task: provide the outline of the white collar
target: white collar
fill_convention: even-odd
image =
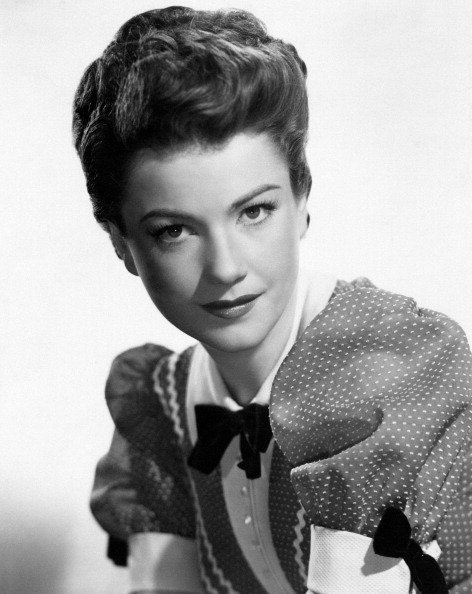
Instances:
[[[320,313],[328,303],[336,284],[335,277],[301,268],[299,274],[294,318],[290,335],[281,355],[257,393],[251,402],[268,405],[273,380],[282,362],[298,337],[314,317]],[[198,404],[212,404],[219,405],[234,411],[243,408],[230,395],[213,360],[199,342],[192,353],[187,384],[186,406],[189,431],[192,443],[196,442],[197,437],[194,408]]]

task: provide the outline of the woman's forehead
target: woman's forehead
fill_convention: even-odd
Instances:
[[[282,187],[291,187],[288,167],[275,144],[267,134],[252,134],[242,133],[233,137],[223,145],[204,147],[195,145],[162,156],[151,149],[142,149],[136,156],[131,165],[127,184],[124,194],[124,204],[136,208],[146,208],[154,205],[162,207],[173,206],[189,207],[198,200],[201,206],[218,203],[223,206],[242,197],[261,186],[268,185]]]

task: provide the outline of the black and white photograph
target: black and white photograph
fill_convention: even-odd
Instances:
[[[5,0],[0,7],[2,214],[2,368],[0,422],[0,593],[13,594],[472,594],[472,207],[472,4],[464,0],[188,0],[182,5],[146,0]]]

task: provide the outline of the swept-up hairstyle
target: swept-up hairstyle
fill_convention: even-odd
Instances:
[[[123,25],[102,55],[86,69],[76,93],[73,108],[73,130],[75,145],[81,160],[96,219],[106,227],[107,220],[113,222],[125,233],[120,214],[120,203],[130,159],[139,148],[150,147],[165,154],[196,144],[204,148],[220,145],[239,132],[268,133],[287,161],[293,193],[298,197],[309,193],[312,178],[305,157],[308,122],[306,67],[293,46],[268,35],[264,25],[249,12],[237,10],[203,11],[182,7],[170,7],[146,12],[132,18]]]

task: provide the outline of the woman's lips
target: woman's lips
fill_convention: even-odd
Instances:
[[[249,294],[240,297],[234,300],[220,300],[207,303],[202,305],[203,308],[210,313],[218,317],[226,319],[234,319],[243,316],[253,308],[260,294]]]

